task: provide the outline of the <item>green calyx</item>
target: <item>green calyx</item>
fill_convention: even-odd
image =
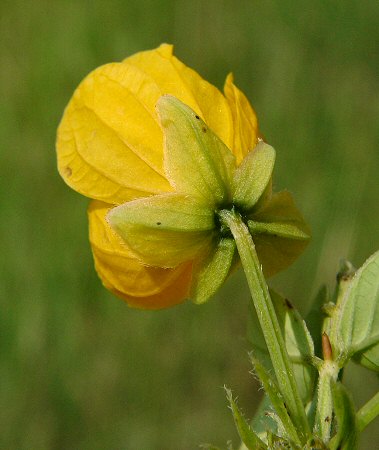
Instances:
[[[125,203],[109,211],[108,221],[143,264],[159,267],[175,267],[183,262],[193,261],[194,270],[191,297],[196,303],[202,303],[210,298],[222,284],[238,262],[235,244],[228,226],[220,218],[220,212],[225,209],[237,211],[249,228],[251,234],[262,241],[262,255],[266,247],[273,247],[272,239],[277,239],[280,247],[284,241],[306,241],[309,237],[309,231],[302,217],[294,205],[289,193],[272,194],[271,187],[272,173],[275,161],[275,150],[261,140],[250,152],[238,167],[232,152],[193,110],[173,96],[165,95],[160,98],[157,104],[157,110],[164,136],[164,167],[166,176],[175,192],[162,194]],[[289,264],[275,255],[274,259],[284,266]],[[286,247],[282,259],[291,254]]]

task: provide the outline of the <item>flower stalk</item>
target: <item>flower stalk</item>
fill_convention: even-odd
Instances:
[[[310,432],[309,426],[303,405],[298,390],[292,368],[278,321],[265,279],[262,272],[260,263],[256,253],[255,246],[251,235],[241,216],[236,211],[224,210],[218,212],[221,220],[230,230],[235,240],[242,264],[246,275],[252,298],[270,355],[279,387],[285,399],[289,414],[298,430],[302,441],[305,443]]]

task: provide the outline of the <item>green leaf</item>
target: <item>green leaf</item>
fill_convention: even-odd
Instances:
[[[377,344],[370,347],[368,348],[364,351],[360,353],[356,353],[353,357],[354,361],[370,370],[377,372],[379,372],[379,345]]]
[[[199,115],[186,105],[171,95],[163,95],[157,103],[157,109],[164,135],[164,164],[167,177],[177,192],[199,198],[208,205],[212,207],[230,202],[231,198],[231,182],[236,165],[234,155],[203,121]]]
[[[260,380],[264,389],[270,400],[276,415],[280,421],[278,424],[278,429],[285,433],[285,437],[293,441],[295,445],[300,445],[300,439],[298,435],[297,430],[292,421],[288,412],[286,404],[282,395],[276,383],[262,363],[252,355],[252,361],[254,368],[256,374]]]
[[[271,296],[281,329],[283,334],[287,352],[293,365],[294,374],[303,403],[306,404],[312,399],[314,388],[316,372],[311,363],[314,353],[313,342],[305,323],[298,312],[290,302],[271,290],[270,292]],[[267,369],[271,370],[272,366],[269,354],[255,311],[251,309],[249,329],[249,340],[252,346],[253,353],[258,359],[264,363]]]
[[[232,393],[230,389],[225,388],[227,396],[233,415],[237,430],[242,441],[244,443],[248,450],[262,450],[267,449],[267,445],[262,441],[252,429],[237,406],[236,402],[233,398]]]
[[[203,206],[185,195],[169,193],[131,201],[110,210],[107,217],[111,225],[143,263],[147,265],[163,267],[174,267],[181,263],[192,259],[209,249],[213,235],[212,231],[214,227],[214,214],[212,210]]]
[[[364,264],[345,284],[337,300],[337,304],[332,316],[330,326],[330,339],[341,361],[341,365],[345,364],[352,355],[360,363],[373,370],[378,370],[379,366],[379,252],[375,252]]]
[[[356,414],[352,400],[347,390],[339,381],[331,384],[335,418],[337,425],[337,430],[335,435],[330,441],[329,446],[330,450],[353,450],[357,448],[357,435]]]
[[[270,181],[275,162],[275,158],[276,154],[274,148],[262,141],[257,144],[257,145],[243,160],[241,164],[236,170],[233,181],[233,203],[248,213],[255,206],[263,194]]]
[[[236,249],[236,245],[234,239],[230,238],[221,238],[217,246],[205,260],[201,262],[201,267],[194,269],[195,274],[192,284],[191,299],[198,304],[202,304],[211,298],[223,284],[230,272]]]
[[[253,429],[256,430],[257,434],[259,435],[268,431],[273,433],[277,433],[277,424],[270,413],[274,411],[270,400],[267,394],[265,394],[262,399],[253,419],[252,424]]]
[[[281,421],[277,416],[270,400],[267,394],[265,394],[262,399],[252,421],[252,427],[256,433],[265,443],[268,442],[268,448],[285,448],[300,449],[297,445],[284,440],[284,438],[278,436],[281,434],[279,429],[283,429],[283,425]],[[305,446],[306,449],[311,449],[311,447]],[[304,450],[302,446],[300,450]],[[244,450],[241,447],[240,450]]]

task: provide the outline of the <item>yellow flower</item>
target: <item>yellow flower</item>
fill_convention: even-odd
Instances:
[[[234,85],[232,75],[227,76],[223,94],[176,58],[171,45],[163,44],[157,49],[136,54],[119,63],[107,64],[90,73],[76,90],[66,109],[58,130],[57,147],[59,172],[69,186],[92,200],[88,209],[90,237],[96,269],[105,287],[135,307],[156,309],[177,304],[189,297],[197,296],[199,288],[208,291],[197,299],[203,301],[216,290],[220,283],[209,280],[204,284],[199,277],[227,255],[221,282],[235,266],[235,246],[230,236],[216,229],[215,210],[232,202],[244,208],[265,273],[270,275],[292,263],[305,246],[308,230],[288,193],[271,194],[271,172],[275,156],[272,148],[260,142],[256,115],[243,93]],[[207,148],[213,145],[213,160],[207,162]],[[258,154],[269,155],[270,163],[260,162]],[[176,233],[179,226],[186,231],[179,239]],[[197,146],[200,150],[192,155],[189,150]],[[261,181],[258,171],[262,165],[264,174]],[[166,217],[163,225],[156,217]],[[203,137],[195,133],[203,131]]]

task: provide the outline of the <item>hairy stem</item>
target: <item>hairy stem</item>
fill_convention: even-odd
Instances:
[[[274,369],[279,388],[285,400],[289,414],[294,424],[298,431],[300,439],[305,443],[310,432],[309,426],[305,412],[299,393],[294,376],[291,363],[286,349],[285,344],[274,308],[255,248],[255,245],[247,227],[238,213],[234,211],[223,210],[218,213],[222,221],[230,230],[235,240],[242,264],[246,275],[252,298],[263,333]]]
[[[333,417],[333,403],[331,389],[331,383],[336,381],[339,373],[339,367],[334,361],[327,359],[322,364],[319,370],[319,378],[317,396],[317,406],[315,422],[315,432],[322,440],[326,445],[329,441],[331,436],[331,429]]]

